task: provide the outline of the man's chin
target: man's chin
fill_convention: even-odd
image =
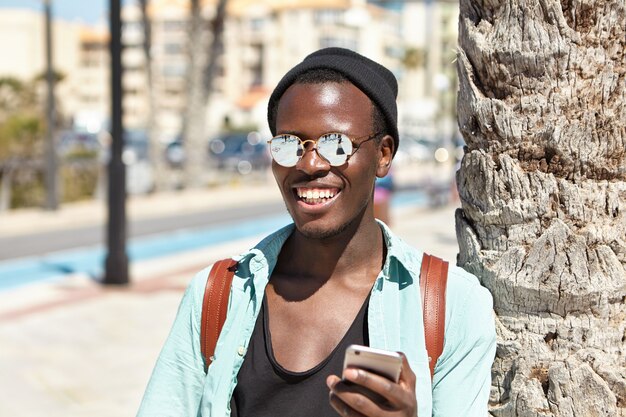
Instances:
[[[296,228],[299,233],[305,237],[309,239],[318,240],[323,240],[333,238],[341,234],[349,227],[350,223],[348,222],[344,224],[338,225],[334,225],[314,224],[317,222],[309,222],[301,226],[296,223]]]

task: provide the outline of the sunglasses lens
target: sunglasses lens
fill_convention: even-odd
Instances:
[[[291,135],[281,135],[272,139],[270,143],[270,152],[273,159],[280,165],[287,167],[295,166],[300,157],[299,153],[300,143],[298,137]]]
[[[351,140],[345,135],[338,133],[331,133],[321,136],[317,142],[317,150],[320,156],[324,158],[333,166],[341,166],[346,162],[348,155],[352,155],[353,146]]]

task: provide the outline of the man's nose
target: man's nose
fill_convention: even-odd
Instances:
[[[330,164],[324,158],[320,156],[317,150],[316,143],[312,142],[303,144],[302,152],[304,152],[296,165],[297,169],[309,175],[313,175],[330,170]]]

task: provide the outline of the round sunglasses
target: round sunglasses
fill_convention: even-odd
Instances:
[[[371,134],[353,139],[342,133],[325,133],[316,140],[302,140],[298,136],[291,134],[282,134],[274,137],[268,141],[271,157],[280,165],[284,167],[291,167],[295,166],[305,153],[305,143],[310,142],[314,145],[308,150],[315,150],[321,158],[328,162],[332,166],[340,166],[346,163],[362,144],[379,136],[382,132]],[[366,139],[359,142],[358,141],[364,138]]]

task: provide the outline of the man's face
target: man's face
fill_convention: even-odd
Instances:
[[[383,155],[376,140],[368,140],[343,166],[333,167],[313,150],[311,142],[305,144],[306,150],[296,166],[288,168],[272,162],[272,170],[285,202],[298,231],[310,238],[326,238],[334,236],[354,224],[365,215],[372,215],[372,195],[375,178],[383,165],[391,161],[381,161]],[[291,133],[305,140],[315,140],[324,134],[334,132],[343,133],[352,138],[361,138],[356,145],[372,134],[377,133],[372,131],[372,105],[370,99],[350,82],[340,83],[310,84],[295,84],[289,87],[280,100],[277,110],[276,127],[277,134]]]

